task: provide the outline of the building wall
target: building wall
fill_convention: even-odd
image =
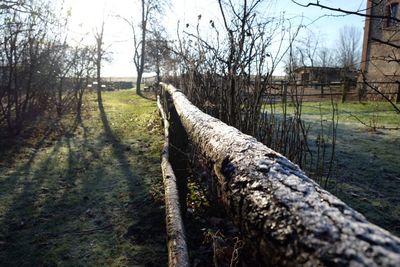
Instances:
[[[367,13],[375,17],[371,18],[367,18],[365,23],[363,51],[361,69],[368,81],[394,82],[400,79],[400,49],[374,40],[374,39],[391,42],[389,43],[400,46],[400,24],[388,27],[388,22],[386,18],[381,18],[378,16],[388,16],[388,9],[390,4],[398,3],[400,7],[400,0],[385,1],[379,0],[368,0]],[[399,18],[400,9],[399,8],[397,16]]]
[[[356,80],[356,72],[353,70],[346,70],[342,68],[328,67],[301,67],[295,71],[295,76],[297,81],[306,82],[304,83],[311,82],[326,83],[337,82],[341,82],[345,78],[352,80]]]

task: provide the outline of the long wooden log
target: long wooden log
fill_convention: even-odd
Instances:
[[[180,206],[175,174],[169,161],[169,123],[165,112],[158,96],[157,101],[158,108],[162,118],[164,126],[164,131],[165,139],[163,149],[161,155],[161,165],[165,194],[166,221],[168,248],[168,267],[186,267],[190,266],[184,228],[181,215]]]
[[[171,97],[181,121],[191,141],[213,165],[224,206],[250,245],[261,266],[400,266],[400,239],[381,228],[368,222],[362,215],[322,188],[308,177],[299,167],[280,154],[267,147],[252,137],[245,134],[202,112],[189,101],[182,93],[172,86],[162,84]]]

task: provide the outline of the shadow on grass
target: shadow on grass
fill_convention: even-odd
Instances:
[[[336,135],[335,157],[332,173],[329,180],[327,189],[354,209],[363,214],[367,219],[400,237],[400,197],[398,193],[400,186],[400,150],[395,148],[400,147],[400,138],[398,130],[379,130],[372,133],[369,128],[356,123],[347,123],[339,121]],[[307,163],[301,168],[324,186],[329,167],[329,163],[332,150],[332,122],[325,112],[323,122],[323,132],[321,128],[321,118],[312,115],[308,111],[302,114],[307,129],[307,141],[312,154],[312,158],[307,153]],[[282,114],[275,114],[275,122],[282,123],[283,118]],[[318,147],[320,148],[318,165],[317,167]],[[324,160],[324,168],[320,167]],[[318,177],[322,172],[324,177]],[[326,150],[323,157],[322,150]]]
[[[39,151],[39,146],[21,168],[10,174],[2,175],[0,169],[0,179],[9,181],[7,187],[0,188],[0,266],[91,266],[108,265],[123,266],[130,265],[161,266],[166,264],[166,252],[164,218],[163,210],[153,201],[148,191],[148,186],[138,174],[141,166],[132,161],[132,157],[127,156],[130,152],[110,126],[101,98],[98,105],[103,133],[82,118],[76,118],[68,132],[50,149]],[[136,162],[146,161],[146,157],[142,154]]]
[[[165,240],[165,234],[164,213],[156,203],[150,198],[148,186],[140,176],[132,171],[130,166],[134,163],[129,161],[125,153],[129,152],[130,148],[126,145],[122,143],[120,139],[115,135],[110,125],[103,103],[101,96],[98,99],[100,115],[104,130],[104,134],[103,143],[111,143],[113,157],[116,161],[116,166],[123,175],[129,187],[130,193],[129,205],[132,209],[128,211],[134,223],[126,230],[123,236],[128,239],[136,245],[140,246],[147,247],[145,250],[150,248],[150,257],[158,256],[158,259],[131,259],[133,264],[141,264],[146,263],[147,265],[158,264],[165,264],[165,253],[163,248],[161,251],[164,255],[160,255],[158,249],[166,247]],[[149,161],[145,155],[141,155],[143,161]],[[140,169],[140,166],[135,167]]]
[[[11,165],[18,161],[18,155],[22,153],[24,148],[25,149],[28,147],[32,147],[33,155],[38,150],[45,146],[47,141],[59,138],[63,134],[60,134],[60,129],[62,126],[59,118],[52,118],[50,117],[45,119],[39,120],[35,120],[27,124],[24,129],[19,135],[10,137],[9,135],[4,135],[2,129],[0,129],[0,168],[3,162]],[[38,139],[40,139],[33,144],[31,143]],[[41,138],[37,138],[37,136],[41,136]]]
[[[39,164],[32,170],[27,169],[33,161],[28,161],[29,165],[24,166],[24,172],[17,176],[14,176],[16,187],[8,192],[1,192],[7,194],[2,196],[2,208],[8,210],[1,217],[0,226],[1,230],[0,234],[2,242],[2,246],[0,250],[0,266],[28,266],[28,262],[24,262],[27,258],[32,260],[32,256],[36,254],[36,247],[30,243],[35,239],[40,218],[36,218],[36,213],[40,200],[45,199],[45,195],[48,189],[45,185],[47,181],[45,172],[49,171],[49,166],[54,157],[58,152],[60,148],[60,142],[57,142],[49,156]],[[31,264],[35,264],[34,260]]]
[[[4,180],[1,181],[2,186],[2,190],[0,190],[0,199],[3,194],[7,193],[11,190],[14,190],[16,185],[20,180],[21,177],[29,175],[33,163],[36,157],[39,150],[43,148],[45,142],[53,131],[54,127],[49,127],[45,133],[42,137],[35,145],[28,159],[22,166],[12,173]],[[9,165],[13,165],[15,160],[14,155],[18,153],[19,149],[15,151],[10,155],[13,159],[9,161]]]
[[[364,215],[372,222],[399,236],[400,236],[400,198],[397,194],[400,187],[400,151],[392,148],[400,146],[400,138],[396,138],[392,131],[386,130],[380,130],[376,132],[371,132],[365,127],[356,126],[352,124],[340,123],[337,130],[336,153],[336,167],[334,167],[334,177],[331,177],[328,189],[350,206]],[[315,158],[317,152],[317,141],[321,132],[318,122],[309,120],[306,122],[312,125],[308,135],[308,141]],[[326,160],[330,157],[332,145],[330,144],[331,138],[332,125],[329,121],[324,123],[324,135],[326,154]],[[324,170],[328,169],[327,163]],[[390,209],[393,212],[386,212]]]

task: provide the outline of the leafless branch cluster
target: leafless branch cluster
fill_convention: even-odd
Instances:
[[[154,49],[159,49],[154,47],[155,40],[159,40],[160,42],[159,46],[163,46],[163,41],[160,34],[164,29],[160,25],[159,15],[163,14],[164,10],[169,4],[169,0],[140,0],[140,18],[141,18],[139,26],[136,25],[133,19],[121,18],[128,23],[132,31],[133,37],[133,44],[134,56],[133,61],[137,72],[136,87],[136,93],[140,95],[141,93],[141,85],[144,72],[148,70],[149,64],[145,63],[151,61],[154,63]],[[148,39],[152,39],[152,43],[148,48]],[[157,52],[161,54],[161,51]]]
[[[389,102],[393,106],[394,110],[398,111],[394,102],[400,102],[400,96],[395,99],[391,96],[400,94],[400,87],[398,83],[400,75],[400,56],[399,52],[400,45],[399,41],[400,31],[400,20],[399,3],[395,1],[379,0],[369,0],[366,7],[358,10],[346,10],[337,5],[327,5],[323,4],[319,1],[297,1],[291,0],[298,5],[305,7],[318,7],[324,10],[336,12],[338,14],[361,16],[366,18],[366,24],[364,30],[364,38],[363,55],[361,59],[361,64],[359,81],[364,83],[359,89],[359,99],[361,100],[367,95],[367,91],[371,90],[381,95],[382,99]],[[349,31],[341,33],[343,42],[351,45],[347,37],[352,35]],[[379,86],[383,82],[387,83],[387,86]],[[341,52],[347,55],[348,49]],[[352,45],[347,47],[352,49]]]
[[[264,1],[243,1],[239,4],[229,1],[218,1],[223,27],[217,27],[215,21],[204,22],[199,14],[197,25],[186,25],[183,31],[178,30],[178,39],[173,52],[179,58],[181,75],[180,88],[184,89],[190,99],[200,107],[226,122],[250,134],[256,134],[262,105],[262,98],[266,94],[272,79],[272,74],[281,60],[286,48],[278,45],[277,51],[272,51],[272,42],[277,42],[282,44],[284,39],[288,39],[290,30],[283,17],[265,18],[258,13],[258,8]],[[207,35],[202,34],[202,27],[206,28]]]
[[[29,6],[25,6],[23,1],[13,2],[7,1],[8,6],[1,6],[0,21],[1,19],[0,38],[0,124],[11,135],[17,134],[23,129],[25,122],[34,120],[37,116],[46,112],[53,113],[53,109],[60,116],[68,109],[75,107],[80,111],[83,92],[86,87],[93,68],[92,62],[93,58],[92,49],[88,47],[78,46],[74,47],[68,44],[66,34],[63,30],[68,24],[67,18],[61,18],[55,12],[50,5],[44,5],[31,0]]]

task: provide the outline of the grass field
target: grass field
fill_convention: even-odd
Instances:
[[[367,124],[363,126],[366,126],[380,128],[400,128],[400,115],[395,112],[393,107],[387,102],[367,102],[363,103],[355,102],[344,102],[346,103],[337,102],[337,107],[339,111],[339,119],[340,123],[348,123],[362,126],[362,123]],[[332,105],[330,101],[324,102],[305,102],[303,105],[303,113],[308,117],[316,119],[322,114],[324,119],[329,119],[332,114]],[[398,105],[399,109],[400,105]]]
[[[94,93],[87,96],[81,121],[72,116],[66,117],[61,121],[35,121],[36,127],[26,131],[21,139],[2,141],[0,159],[0,266],[166,266],[166,252],[164,216],[159,156],[162,144],[162,135],[155,103],[135,95],[133,90],[105,92],[100,106]],[[339,114],[337,149],[337,159],[334,176],[329,184],[329,190],[375,223],[400,236],[400,130],[400,116],[393,112],[388,104],[375,102],[366,104],[352,103],[338,104]],[[309,141],[312,146],[321,130],[319,128],[321,117],[328,142],[332,115],[330,102],[317,103],[311,102],[303,105],[303,118],[310,126]]]
[[[17,149],[2,150],[0,160],[0,266],[165,266],[167,262],[161,176],[159,162],[162,138],[155,102],[136,96],[133,90],[103,93],[103,108],[99,108],[95,94],[87,95],[81,122],[72,116],[51,124],[47,131],[30,130],[25,133],[25,137],[31,135],[30,139]],[[44,127],[46,122],[40,122]]]
[[[338,120],[336,150],[336,161],[334,169],[334,176],[329,184],[328,189],[348,204],[363,214],[371,221],[400,236],[400,179],[400,115],[395,112],[388,102],[375,102],[357,103],[347,102],[345,103],[337,103],[338,113]],[[321,118],[324,128],[324,137],[327,144],[327,151],[331,148],[329,144],[331,140],[332,125],[332,106],[330,101],[324,102],[304,102],[302,108],[302,117],[310,127],[308,138],[309,144],[315,154],[316,141],[321,133]],[[293,107],[289,105],[287,113],[293,112]],[[276,106],[276,112],[280,113],[282,107]]]

